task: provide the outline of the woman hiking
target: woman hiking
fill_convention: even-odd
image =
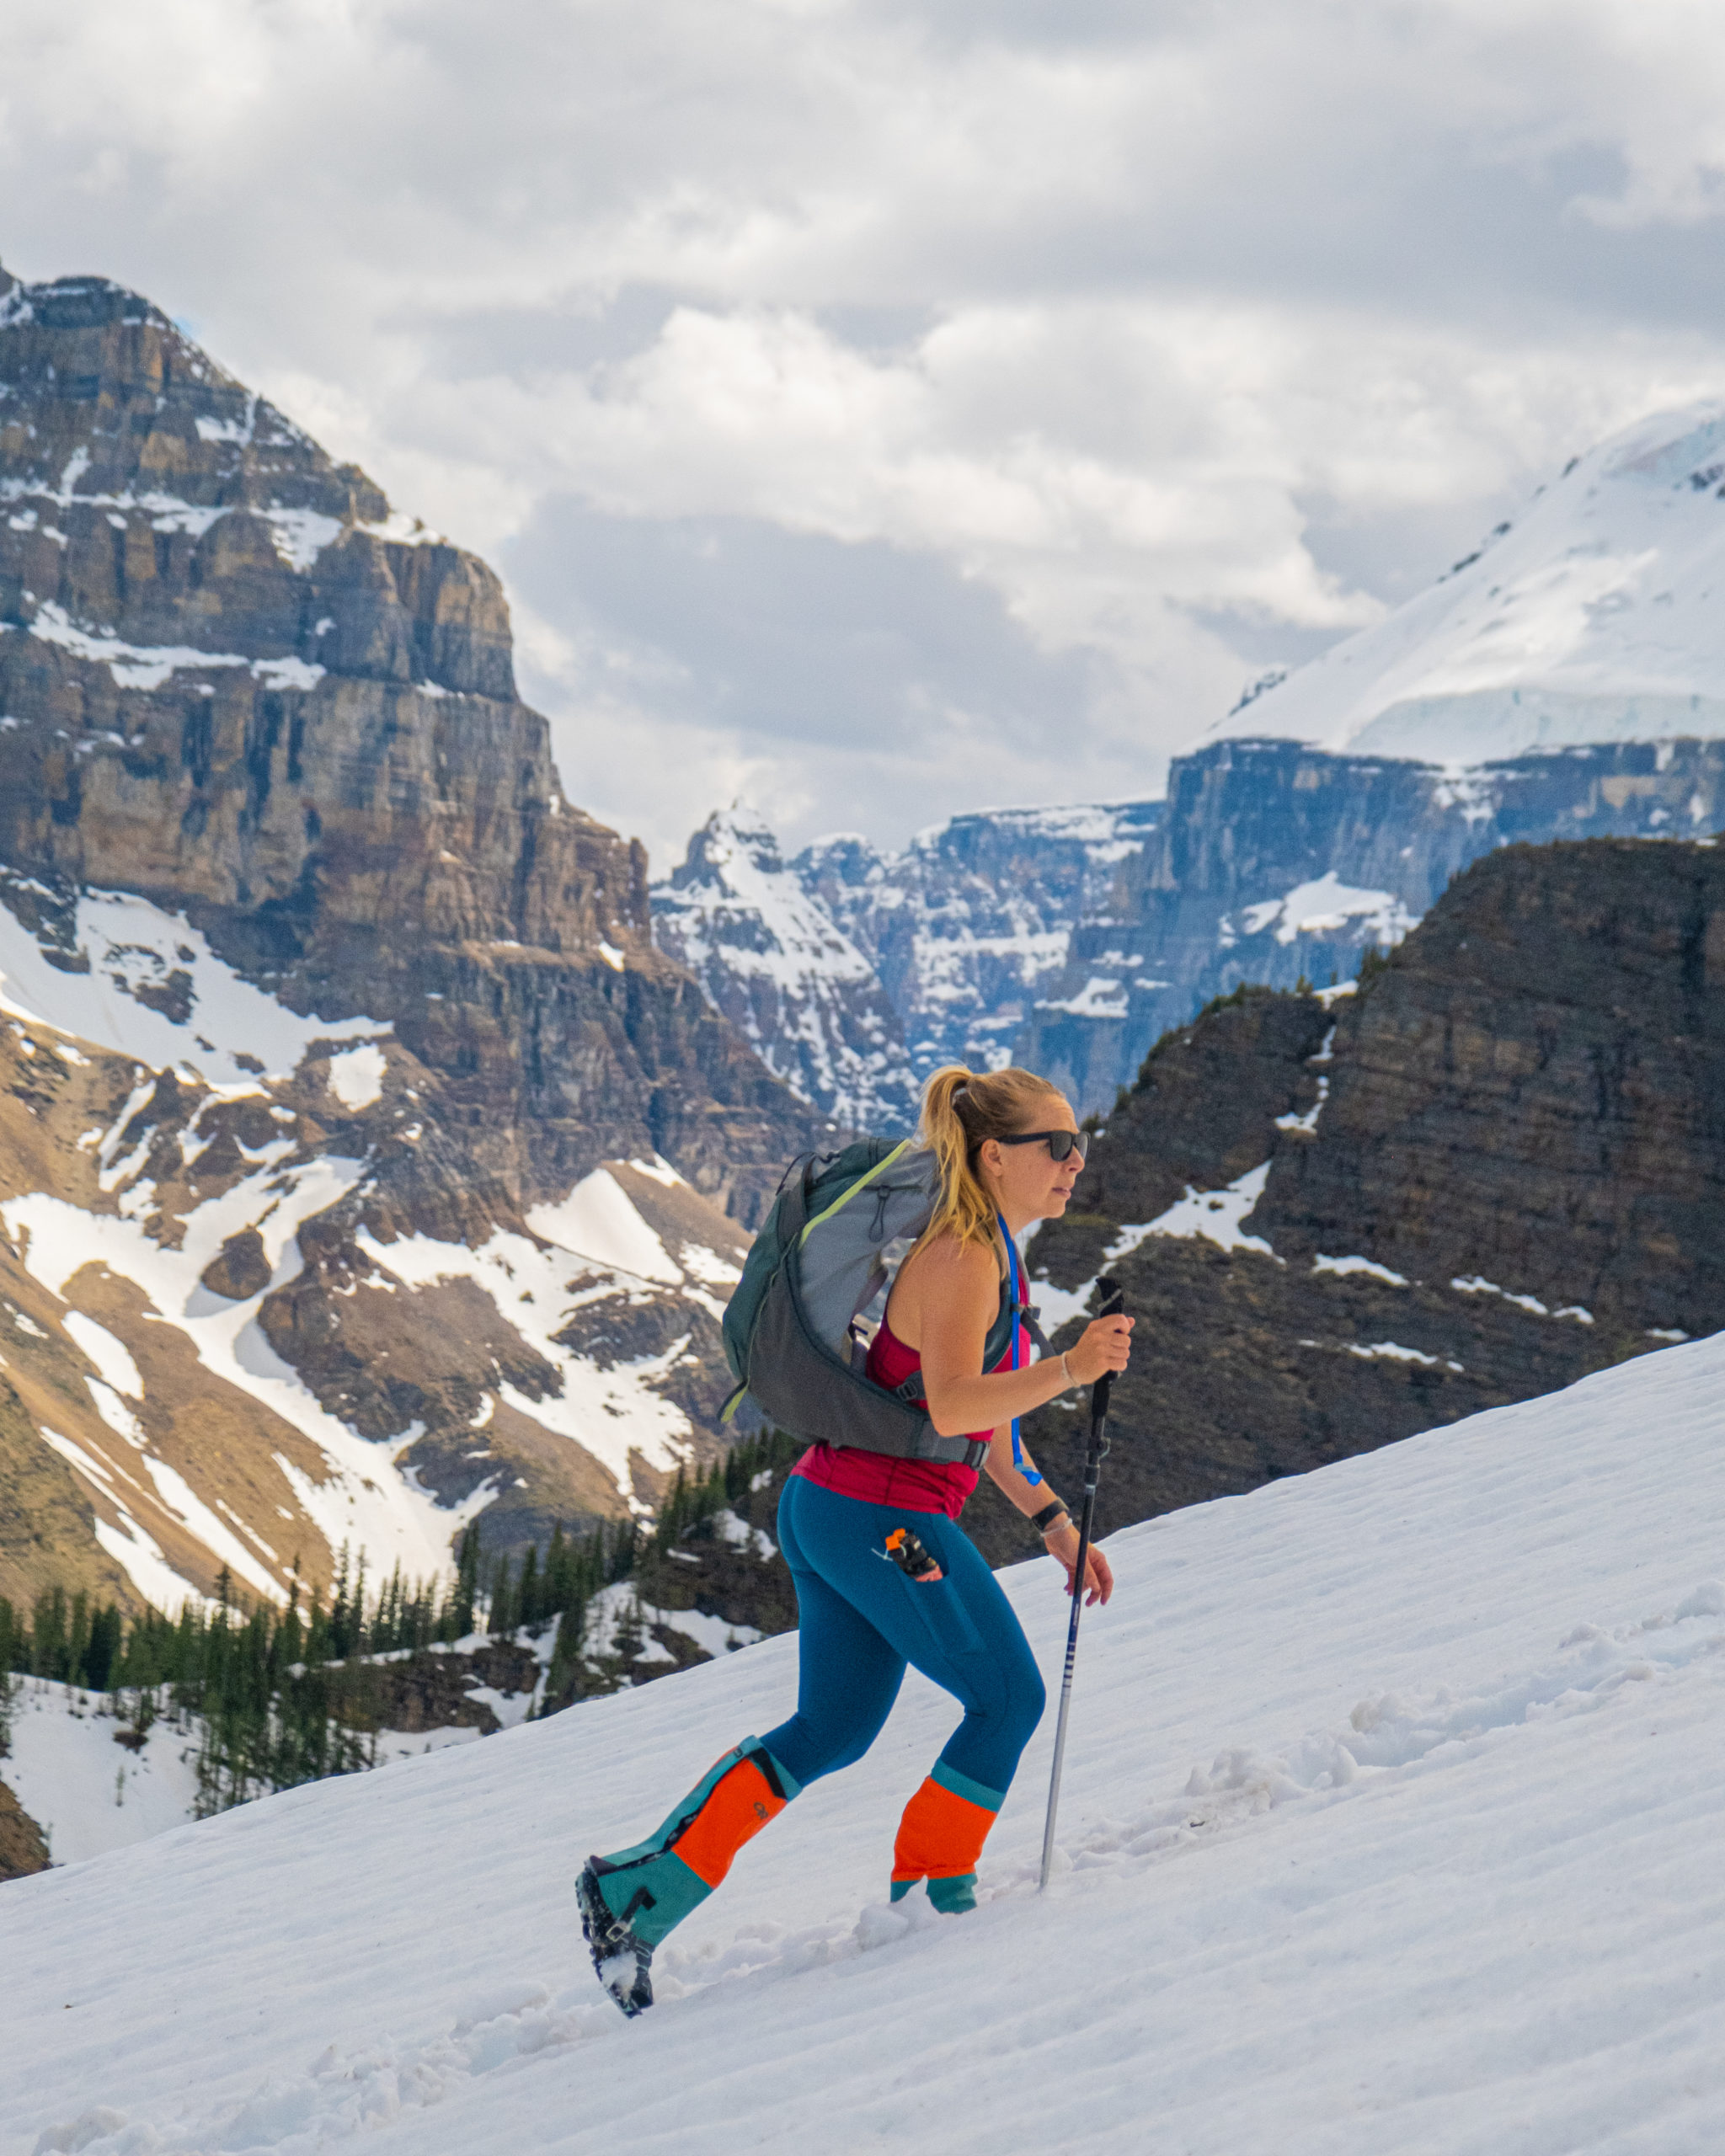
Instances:
[[[724,1754],[646,1841],[587,1862],[577,1884],[585,1929],[600,1977],[627,2014],[652,2004],[649,1964],[657,1944],[723,1881],[738,1850],[812,1781],[860,1759],[884,1726],[909,1662],[956,1698],[964,1715],[900,1819],[890,1876],[895,1902],[922,1880],[937,1909],[953,1913],[974,1908],[977,1860],[1044,1704],[1044,1686],[1017,1615],[957,1518],[978,1481],[975,1468],[816,1443],[797,1461],[782,1495],[777,1527],[800,1609],[798,1698],[794,1716]],[[927,1412],[939,1434],[986,1440],[985,1470],[1067,1568],[1067,1590],[1106,1603],[1114,1587],[1108,1558],[1092,1546],[1081,1585],[1074,1579],[1079,1534],[1018,1444],[1014,1422],[1068,1390],[1127,1366],[1132,1319],[1098,1318],[1065,1354],[1033,1363],[1016,1317],[1005,1353],[985,1370],[985,1343],[1017,1295],[1017,1236],[1036,1221],[1064,1213],[1088,1148],[1065,1096],[1043,1079],[1020,1068],[980,1075],[954,1065],[937,1072],[925,1086],[919,1141],[935,1155],[940,1185],[930,1223],[900,1268],[868,1358],[868,1376],[890,1390],[920,1370]]]

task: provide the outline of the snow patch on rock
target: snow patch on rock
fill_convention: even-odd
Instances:
[[[184,1067],[230,1093],[261,1092],[260,1078],[291,1076],[315,1040],[339,1041],[387,1034],[389,1022],[366,1017],[328,1021],[301,1016],[243,978],[211,949],[205,937],[184,918],[130,894],[90,889],[77,899],[72,944],[88,970],[72,971],[51,963],[44,948],[7,908],[0,905],[0,1011],[137,1059],[154,1069]]]

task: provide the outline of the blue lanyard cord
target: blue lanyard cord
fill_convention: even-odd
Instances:
[[[1019,1259],[1015,1242],[1002,1215],[996,1216],[1009,1258],[1009,1290],[1012,1305],[1010,1342],[1011,1370],[1016,1374],[1020,1367],[1021,1311],[1024,1305]],[[1044,1479],[1040,1473],[1026,1463],[1022,1447],[1019,1419],[1014,1416],[1010,1425],[1013,1464],[1027,1482],[1033,1486],[1040,1485]]]

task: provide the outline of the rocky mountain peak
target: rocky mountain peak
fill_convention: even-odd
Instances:
[[[338,465],[270,404],[226,373],[148,302],[103,280],[13,286],[0,327],[0,497],[10,511],[0,536],[0,692],[15,723],[3,745],[10,777],[0,838],[4,857],[80,883],[95,849],[109,882],[178,894],[268,921],[278,963],[394,918],[428,922],[435,934],[574,949],[604,936],[647,948],[644,862],[562,799],[542,721],[515,699],[507,605],[487,566],[391,508],[358,467]],[[52,704],[55,724],[41,731],[31,707]]]
[[[508,1149],[499,1169],[522,1197],[566,1185],[600,1157],[676,1149],[681,1129],[694,1143],[682,1163],[702,1189],[722,1195],[753,1145],[779,1155],[784,1125],[763,1144],[697,1110],[686,1123],[676,1083],[597,1084],[609,1055],[553,1050],[590,998],[617,1044],[634,1028],[654,1059],[681,1028],[643,1026],[642,992],[679,1007],[692,988],[651,944],[644,854],[567,802],[552,761],[546,723],[515,696],[508,611],[498,579],[481,560],[403,515],[357,467],[336,465],[302,430],[223,370],[149,302],[100,279],[12,287],[0,328],[0,857],[29,883],[20,918],[48,937],[91,878],[177,906],[222,958],[296,1009],[398,1022],[417,1050],[485,1096],[487,1140]],[[570,1145],[522,1147],[519,1110],[584,1134]],[[630,1125],[594,1149],[592,1121],[623,1101]],[[526,1031],[538,1050],[500,1059],[494,1046]],[[745,1051],[712,1039],[718,1065]]]
[[[13,1328],[0,1380],[0,1485],[31,1494],[0,1509],[0,1591],[27,1596],[49,1578],[166,1601],[227,1571],[279,1597],[296,1555],[309,1580],[328,1580],[340,1544],[412,1576],[444,1562],[451,1529],[483,1512],[489,1545],[544,1539],[553,1522],[648,1507],[676,1468],[721,1447],[717,1316],[750,1222],[790,1156],[829,1134],[651,942],[644,854],[566,799],[542,719],[515,695],[507,604],[488,565],[411,518],[215,361],[155,306],[106,280],[71,277],[0,293],[0,1320]]]
[[[27,414],[35,430],[8,446],[8,474],[47,483],[61,475],[67,456],[78,459],[77,496],[173,488],[173,499],[211,505],[311,510],[340,520],[382,520],[389,510],[382,493],[355,465],[339,466],[279,410],[232,376],[148,299],[103,278],[69,277],[26,287],[8,278],[0,328],[7,331],[8,430]]]
[[[685,858],[667,879],[670,889],[681,890],[700,888],[738,893],[755,878],[779,877],[785,870],[778,839],[762,812],[740,798],[727,808],[717,810],[691,838]]]
[[[757,811],[740,802],[713,814],[692,838],[685,860],[652,894],[658,947],[696,975],[712,1003],[802,1097],[847,1128],[906,1129],[916,1118],[916,1086],[898,1018],[869,961],[838,926],[829,910],[783,860],[776,835]]]

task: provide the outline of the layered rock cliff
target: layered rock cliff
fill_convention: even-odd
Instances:
[[[412,1574],[446,1561],[450,1529],[483,1508],[489,1536],[518,1543],[563,1518],[649,1502],[677,1462],[717,1442],[717,1310],[742,1237],[788,1155],[827,1132],[651,942],[644,856],[564,798],[541,719],[515,696],[504,595],[484,563],[398,514],[357,467],[340,466],[136,296],[97,279],[24,287],[0,273],[0,988],[10,1012],[0,1108],[1,1288],[12,1310],[0,1394],[8,1494],[0,1519],[0,1591],[24,1594],[69,1565],[131,1596],[250,1567],[280,1593],[295,1560],[324,1577],[343,1539]]]
[[[1711,844],[1616,841],[1504,849],[1471,867],[1393,953],[1340,992],[1243,991],[1161,1041],[1096,1142],[1071,1214],[1040,1230],[1028,1256],[1054,1316],[1077,1310],[1104,1267],[1121,1277],[1138,1324],[1132,1369],[1115,1395],[1116,1441],[1102,1488],[1107,1524],[1254,1485],[1573,1381],[1593,1369],[1725,1325],[1725,857]],[[1064,1492],[1080,1483],[1080,1417],[1059,1406],[1033,1419],[1032,1439]],[[996,1555],[1019,1545],[1015,1525],[984,1505],[980,1525]]]
[[[855,835],[817,840],[793,863],[808,889],[873,963],[901,1022],[918,1080],[947,1062],[992,1069],[1012,1060],[1014,1045],[1038,998],[1066,964],[1074,930],[1081,921],[1108,917],[1118,881],[1127,865],[1140,857],[1159,819],[1159,803],[1136,803],[983,810],[955,817],[917,834],[900,853],[884,853]]]
[[[1124,861],[1105,917],[1078,924],[1064,974],[1040,996],[1017,1042],[1019,1059],[1055,1077],[1088,1112],[1105,1107],[1163,1030],[1185,1022],[1200,1004],[1246,981],[1287,987],[1352,977],[1365,950],[1395,944],[1466,865],[1505,845],[1598,836],[1674,836],[1709,832],[1725,820],[1725,740],[1605,743],[1519,756],[1464,770],[1322,751],[1290,740],[1228,739],[1173,761],[1164,813],[1144,850]]]
[[[677,1157],[698,1188],[745,1211],[803,1123],[785,1095],[650,942],[644,857],[563,798],[542,720],[515,696],[507,607],[485,565],[400,516],[355,467],[338,467],[269,404],[227,376],[145,301],[98,280],[0,291],[0,858],[62,895],[92,880],[172,901],[229,961],[296,1010],[387,1019],[468,1112],[470,1141],[489,1172],[523,1196],[562,1189],[598,1158],[657,1148]]]

